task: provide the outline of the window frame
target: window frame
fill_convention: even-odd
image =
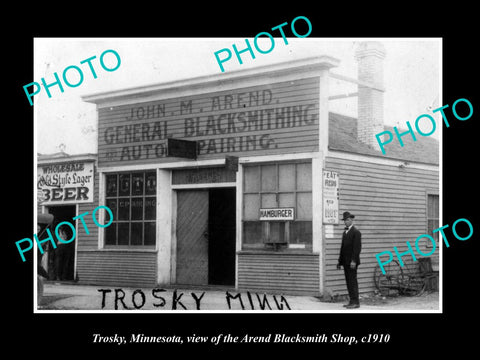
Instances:
[[[156,250],[157,244],[157,211],[157,193],[158,175],[156,169],[132,169],[130,170],[122,170],[102,173],[101,185],[102,187],[101,191],[103,204],[108,206],[108,200],[116,200],[116,205],[115,216],[112,225],[116,223],[115,238],[116,244],[107,244],[107,232],[111,227],[102,229],[101,236],[100,247],[106,250],[141,250],[152,251]],[[128,244],[118,244],[118,224],[129,224]],[[119,220],[118,216],[119,208],[118,204],[121,199],[128,199],[129,203],[128,212],[128,219]],[[142,199],[142,219],[132,219],[132,200]],[[134,194],[133,189],[133,176],[136,174],[143,174],[143,190],[141,194]],[[142,224],[141,244],[132,244],[132,224]],[[125,174],[129,175],[130,183],[128,195],[120,195],[120,176]],[[153,243],[145,245],[145,235],[147,222],[153,224]],[[107,183],[109,176],[116,176],[116,187],[117,185],[116,195],[109,195]],[[146,210],[146,201],[152,198],[154,203],[153,207],[154,211],[153,216],[149,219],[145,219]],[[151,193],[147,193],[147,175],[154,175],[155,182]]]
[[[439,244],[439,232],[430,233],[429,228],[429,221],[437,221],[438,228],[440,225],[440,206],[441,208],[439,192],[435,190],[426,190],[425,197],[425,230],[426,228],[425,234],[431,235],[434,239],[438,248]],[[429,216],[429,202],[429,198],[435,196],[438,198],[438,217],[436,218]],[[425,243],[425,248],[429,249],[433,248],[433,244],[429,241]],[[433,225],[432,230],[436,229]]]
[[[286,250],[291,251],[298,251],[311,253],[313,249],[313,161],[310,157],[300,159],[291,159],[243,164],[242,179],[242,188],[241,195],[242,199],[241,218],[240,224],[242,235],[240,241],[242,251],[269,250],[278,248],[275,242],[268,242],[269,239],[264,237],[265,233],[268,237],[272,230],[272,223],[279,223],[283,224],[284,242],[279,244],[286,244]],[[276,207],[280,207],[279,203],[281,194],[292,194],[295,208],[295,220],[291,221],[262,221],[249,219],[245,219],[245,195],[258,195],[259,208],[265,208],[262,205],[262,194],[275,194]],[[292,242],[292,222],[309,222],[311,229],[311,236],[310,243],[304,243]],[[281,165],[294,165],[294,186],[293,190],[280,189],[280,169]],[[245,222],[257,222],[261,223],[262,239],[253,243],[245,243]],[[275,189],[262,191],[262,184],[263,168],[270,165],[275,165],[276,177]],[[299,199],[298,194],[310,194],[310,219],[298,218],[298,203]],[[298,165],[307,164],[310,166],[310,182],[308,190],[298,188]],[[256,168],[259,183],[257,191],[247,190],[245,172],[248,167]],[[304,244],[304,248],[299,246]],[[295,248],[289,246],[296,245]]]

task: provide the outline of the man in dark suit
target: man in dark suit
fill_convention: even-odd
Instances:
[[[353,226],[353,220],[355,216],[349,212],[343,212],[343,220],[345,224],[345,231],[343,232],[342,241],[337,267],[338,270],[343,266],[346,282],[350,300],[348,304],[344,305],[347,308],[351,309],[360,307],[359,301],[357,275],[357,269],[360,264],[361,240],[361,232]]]

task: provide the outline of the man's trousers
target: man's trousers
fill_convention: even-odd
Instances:
[[[350,300],[349,304],[359,304],[359,294],[358,290],[357,271],[357,265],[353,270],[349,265],[345,265],[344,267],[343,265],[344,270],[345,278],[348,291]]]

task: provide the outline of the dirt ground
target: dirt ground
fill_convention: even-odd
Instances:
[[[437,310],[439,309],[439,294],[436,290],[435,292],[424,292],[423,294],[416,296],[390,296],[372,295],[361,298],[361,303],[367,305],[377,306],[380,308],[391,308],[412,309],[416,309],[420,310],[424,309]]]

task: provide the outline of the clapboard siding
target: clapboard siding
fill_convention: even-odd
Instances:
[[[138,287],[148,287],[156,285],[156,274],[157,270],[156,261],[156,252],[111,251],[79,251],[77,254],[77,270],[80,284],[121,286]]]
[[[166,157],[165,150],[166,139],[171,137],[199,141],[199,159],[219,158],[226,154],[245,155],[259,155],[318,151],[319,132],[319,77],[303,79],[206,93],[200,95],[179,97],[154,101],[144,102],[139,98],[137,104],[100,108],[98,114],[98,161],[101,166],[112,166],[133,163],[160,163],[176,160]],[[154,136],[153,127],[158,128]],[[186,106],[191,102],[191,108]]]
[[[426,215],[427,197],[427,191],[439,191],[439,171],[408,168],[400,168],[396,166],[327,157],[324,168],[339,172],[340,181],[339,198],[339,212],[349,211],[355,215],[355,225],[362,233],[362,243],[361,264],[358,270],[359,293],[367,293],[375,290],[373,275],[377,262],[375,255],[383,251],[393,251],[395,245],[400,252],[407,251],[406,240],[413,245],[419,235],[427,233],[427,219]],[[343,228],[343,222],[334,227],[334,237],[325,239],[324,243],[325,253],[325,285],[330,293],[342,295],[347,293],[343,272],[336,269]],[[438,263],[438,250],[431,257],[432,263]],[[404,261],[411,256],[403,256]]]
[[[98,249],[98,245],[99,231],[103,231],[93,222],[92,214],[95,208],[99,206],[99,174],[95,163],[94,170],[94,186],[93,203],[82,203],[78,204],[78,216],[88,211],[88,215],[84,216],[83,218],[89,233],[88,235],[85,230],[81,220],[78,218],[77,233],[77,251],[91,250]],[[97,220],[100,213],[99,210],[96,214]]]
[[[319,289],[319,256],[314,254],[254,254],[238,253],[238,286],[239,290],[271,291],[295,295],[318,295]]]
[[[131,112],[132,106],[134,109],[134,116],[136,120],[143,120],[160,119],[170,117],[171,119],[182,118],[187,115],[182,113],[171,114],[172,109],[179,109],[180,102],[188,103],[191,99],[193,104],[197,105],[203,109],[203,115],[209,115],[214,114],[218,110],[222,111],[227,110],[260,108],[265,105],[267,108],[271,101],[266,104],[262,97],[262,90],[269,90],[274,94],[273,99],[280,98],[284,98],[283,104],[294,104],[300,101],[312,102],[316,100],[318,96],[318,90],[319,78],[309,78],[299,80],[273,83],[264,85],[205,93],[195,96],[177,97],[156,101],[145,102],[139,97],[137,105],[123,105],[114,107],[100,108],[99,115],[104,114],[108,114],[113,119],[120,121],[130,122]],[[230,95],[234,95],[233,101],[227,108],[225,101],[225,96],[229,97]],[[137,117],[136,110],[142,106],[144,115],[143,117]],[[253,93],[251,100],[249,93],[258,91],[258,104]],[[162,111],[158,111],[158,106],[165,109],[165,115]],[[218,98],[219,102],[213,102],[212,98]],[[238,101],[237,94],[240,94],[240,105]]]

